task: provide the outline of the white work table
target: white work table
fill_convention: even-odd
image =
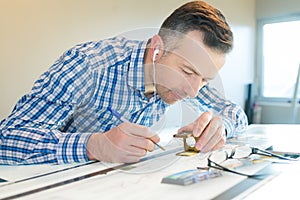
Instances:
[[[0,183],[0,199],[106,199],[104,200],[115,199],[129,200],[137,199],[169,199],[176,200],[189,198],[202,199],[230,199],[234,198],[238,199],[242,198],[257,199],[263,197],[271,197],[287,196],[295,197],[297,194],[296,184],[291,184],[300,177],[300,174],[294,172],[300,167],[298,163],[290,164],[270,164],[266,161],[247,168],[247,172],[251,173],[260,172],[268,172],[269,175],[259,180],[245,177],[225,172],[222,172],[222,176],[190,185],[184,186],[161,183],[162,178],[177,172],[195,168],[203,163],[207,154],[200,153],[196,155],[188,157],[181,157],[174,155],[178,152],[183,150],[181,139],[174,139],[166,145],[167,153],[157,149],[142,160],[142,162],[124,166],[121,164],[111,164],[99,162],[95,162],[63,165],[42,165],[20,166],[0,166],[0,178],[7,181]],[[230,139],[228,143],[241,144],[249,144],[265,148],[272,145],[274,150],[283,151],[300,152],[300,146],[297,144],[300,138],[300,125],[251,125],[246,133],[237,138]],[[174,134],[173,130],[167,130],[163,133],[169,136],[160,135],[166,140]]]

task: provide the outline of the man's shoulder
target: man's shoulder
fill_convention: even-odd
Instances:
[[[143,41],[134,40],[130,40],[124,37],[120,36],[115,36],[117,37],[113,37],[96,41],[92,41],[84,43],[79,44],[74,47],[74,49],[84,52],[89,53],[98,53],[102,52],[103,53],[107,51],[124,52],[122,53],[127,52],[129,51],[141,43]]]
[[[123,62],[130,59],[133,49],[134,49],[142,43],[142,41],[134,40],[130,40],[126,38],[121,36],[116,36],[118,37],[114,37],[106,39],[96,41],[92,41],[76,45],[73,49],[73,50],[78,51],[86,56],[89,60],[92,65],[97,65],[102,64],[109,65],[115,65],[116,63]]]

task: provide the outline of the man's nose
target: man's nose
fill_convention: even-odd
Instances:
[[[198,94],[199,90],[207,84],[207,82],[202,80],[203,79],[197,79],[199,80],[194,79],[196,80],[189,81],[189,85],[187,86],[186,93],[187,93],[189,97],[195,98]]]

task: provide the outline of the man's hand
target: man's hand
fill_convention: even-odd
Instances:
[[[195,148],[201,151],[202,152],[206,152],[217,149],[223,147],[226,142],[226,137],[225,128],[222,120],[220,116],[213,116],[212,112],[209,111],[204,113],[192,123],[186,126],[179,129],[177,133],[188,132],[193,132],[193,136],[198,138],[197,142],[196,140]]]
[[[153,151],[155,147],[154,142],[158,143],[160,139],[156,134],[152,133],[147,127],[139,125],[126,122],[102,134],[98,133],[93,134],[89,139],[87,145],[87,155],[90,160],[96,160],[115,163],[127,163],[136,162],[140,160],[140,158],[146,155],[147,151]]]

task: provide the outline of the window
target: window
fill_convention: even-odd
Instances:
[[[260,82],[259,94],[259,98],[277,101],[290,101],[294,94],[297,76],[300,63],[300,15],[291,17],[271,20],[265,20],[258,23],[258,73],[258,82]],[[298,98],[300,98],[300,85],[298,91]]]

